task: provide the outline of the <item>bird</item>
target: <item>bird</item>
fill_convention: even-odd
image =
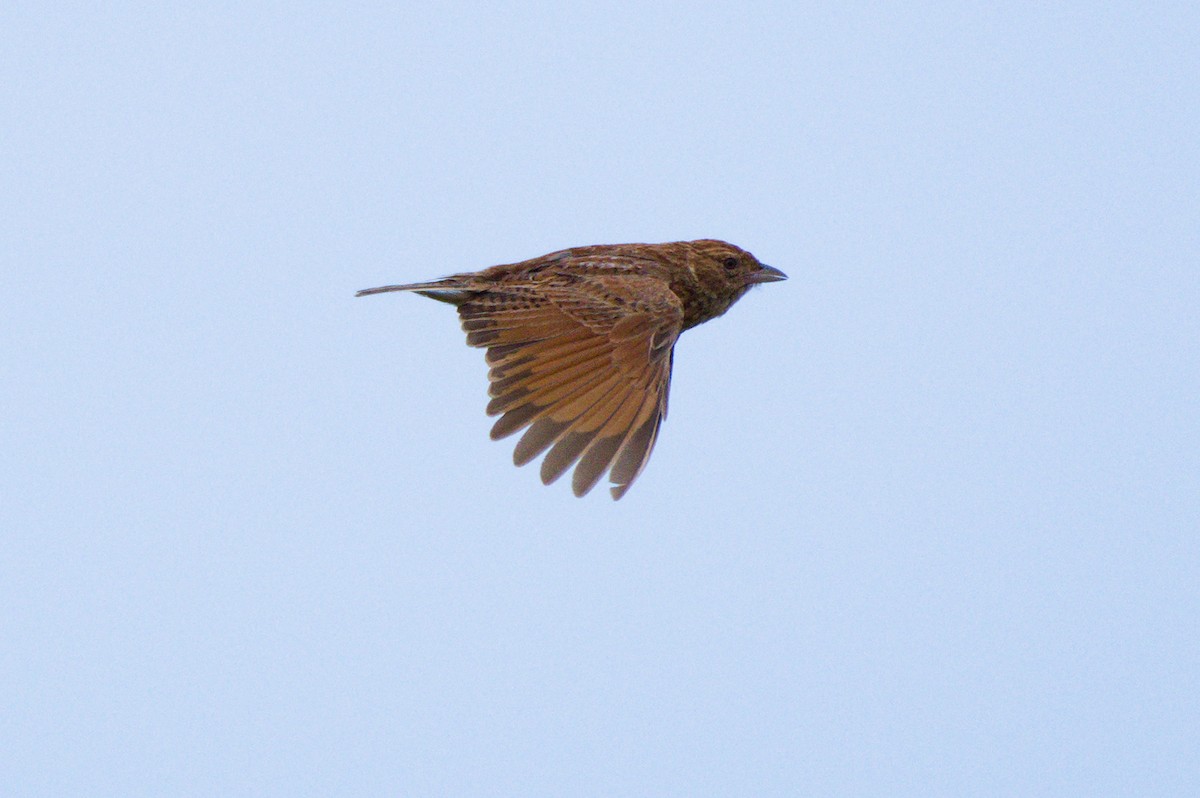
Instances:
[[[760,263],[751,253],[721,240],[706,239],[652,244],[640,243],[571,247],[527,260],[422,282],[358,290],[356,297],[391,292],[412,292],[455,306],[469,346],[484,348],[489,369],[488,416],[499,416],[489,434],[496,441],[525,429],[514,450],[513,463],[521,467],[545,452],[540,477],[547,486],[573,467],[573,494],[584,497],[607,471],[613,500],[621,499],[645,468],[666,415],[675,344],[682,332],[723,314],[754,285],[787,279],[783,271]]]

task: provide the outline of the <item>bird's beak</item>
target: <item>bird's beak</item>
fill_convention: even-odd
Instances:
[[[755,284],[786,280],[787,276],[780,270],[770,266],[760,264],[759,270],[748,276],[747,282],[751,284]]]

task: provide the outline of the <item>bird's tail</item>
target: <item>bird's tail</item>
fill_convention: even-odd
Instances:
[[[468,298],[469,292],[463,289],[459,282],[451,279],[411,284],[384,286],[360,290],[356,293],[357,297],[389,292],[402,291],[412,291],[436,300],[452,304],[457,306]]]

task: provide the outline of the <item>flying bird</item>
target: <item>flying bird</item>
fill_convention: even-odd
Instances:
[[[548,450],[541,466],[541,480],[548,485],[574,466],[572,485],[575,496],[584,496],[608,471],[613,499],[620,499],[645,467],[666,414],[674,344],[683,331],[723,314],[753,285],[787,279],[785,274],[733,245],[716,239],[654,244],[628,244],[573,247],[528,260],[426,282],[364,289],[357,296],[407,290],[456,306],[469,345],[486,349],[490,383],[487,415],[499,416],[490,433],[494,441],[525,429],[514,451],[514,464],[522,466]]]

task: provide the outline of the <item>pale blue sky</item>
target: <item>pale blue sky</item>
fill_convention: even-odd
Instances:
[[[739,3],[719,4],[203,4],[199,7],[15,3],[0,11],[0,228],[4,470],[0,482],[0,775],[6,795],[912,795],[1195,795],[1200,786],[1200,14],[1191,3]],[[792,277],[750,293],[724,318],[686,333],[677,349],[670,415],[648,470],[619,504],[599,490],[583,501],[511,464],[511,442],[489,442],[483,354],[465,346],[452,309],[411,295],[354,298],[355,289],[507,263],[574,244],[728,238]]]

